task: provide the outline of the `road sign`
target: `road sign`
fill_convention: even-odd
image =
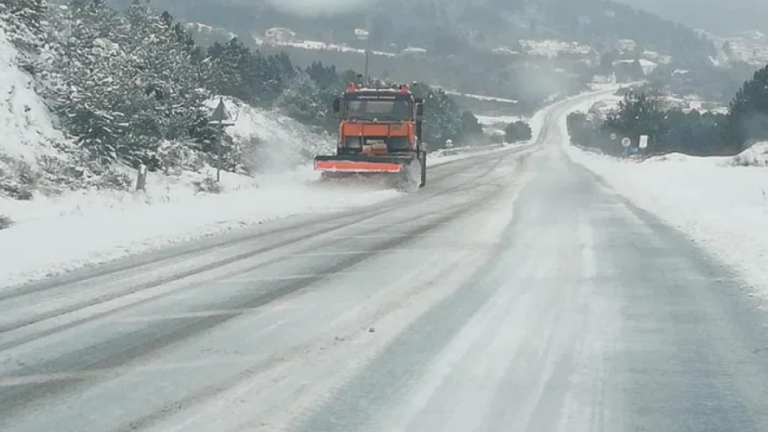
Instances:
[[[219,104],[215,109],[210,118],[210,122],[221,123],[231,119],[231,117],[227,110],[222,97],[220,99]]]
[[[627,148],[631,145],[631,141],[630,138],[626,137],[624,137],[623,139],[622,137],[621,143],[623,147]]]
[[[233,126],[234,122],[226,122],[231,119],[231,117],[227,110],[222,97],[219,102],[219,103],[212,114],[210,118],[209,124],[214,124],[219,126],[219,136],[217,150],[217,182],[221,181],[222,159],[223,131],[225,126]]]
[[[643,149],[647,148],[648,142],[648,136],[646,135],[641,135],[639,139],[639,148]]]
[[[613,141],[617,139],[617,135],[615,133],[611,133],[610,135],[610,139]]]

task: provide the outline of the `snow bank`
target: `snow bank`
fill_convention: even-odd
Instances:
[[[183,180],[157,176],[149,181],[150,192],[133,194],[112,192],[71,194],[60,198],[21,202],[9,209],[11,218],[22,222],[0,231],[0,288],[63,273],[72,270],[159,248],[175,243],[223,232],[234,228],[292,215],[333,211],[370,204],[399,195],[394,191],[359,187],[341,188],[316,184],[317,175],[308,168],[285,175],[264,176],[256,180],[226,173],[222,179],[227,192],[219,195],[195,195]]]
[[[733,158],[725,162],[728,165],[745,166],[768,167],[768,142],[761,142],[752,146]]]
[[[766,166],[768,145],[761,144],[734,158],[700,158],[674,154],[650,159],[643,162],[620,160],[584,151],[566,144],[566,151],[573,160],[601,176],[618,192],[640,207],[659,216],[663,220],[687,235],[694,241],[709,250],[723,262],[740,272],[748,283],[757,288],[768,298],[768,271],[765,266],[768,261],[768,168],[738,167],[739,161],[748,161],[755,165]]]

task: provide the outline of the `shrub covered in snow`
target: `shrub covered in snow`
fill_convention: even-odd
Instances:
[[[9,227],[13,224],[12,220],[8,217],[0,214],[0,230],[5,229]]]
[[[217,194],[222,192],[222,188],[221,184],[217,182],[215,178],[211,177],[205,177],[201,180],[193,182],[196,192],[201,193],[208,193]]]
[[[532,137],[532,130],[530,126],[524,121],[519,120],[509,124],[505,129],[504,136],[504,141],[509,143],[513,143],[530,140]]]

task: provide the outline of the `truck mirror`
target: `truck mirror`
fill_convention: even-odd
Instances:
[[[340,111],[340,100],[339,98],[335,98],[333,102],[333,110],[335,114],[338,114]]]

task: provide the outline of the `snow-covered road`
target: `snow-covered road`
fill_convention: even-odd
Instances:
[[[558,120],[576,101],[565,101],[547,113],[538,145],[470,157],[433,167],[428,188],[363,207],[325,215],[302,215],[216,236],[0,293],[0,428],[3,432],[232,431],[338,432],[441,431],[671,431],[768,430],[768,339],[764,331],[768,317],[741,289],[739,278],[707,257],[680,234],[627,203],[568,158],[560,144],[566,138]]]
[[[318,184],[319,175],[308,164],[289,172],[280,171],[252,178],[225,172],[222,177],[222,193],[198,195],[190,184],[203,178],[199,173],[185,172],[173,177],[150,172],[147,191],[135,193],[109,190],[68,192],[60,196],[50,197],[39,196],[29,202],[0,197],[0,217],[8,217],[13,223],[8,229],[0,229],[0,289],[113,261],[127,256],[145,253],[179,243],[296,215],[321,214],[369,206],[400,195],[397,191],[364,184],[340,186]],[[269,131],[265,140],[267,149],[260,156],[273,161],[278,169],[290,154],[298,153],[296,147],[275,151],[276,143],[296,145],[296,141],[311,140],[313,136],[288,119],[267,117],[263,112],[230,102],[243,119],[231,132],[238,139],[256,136],[256,130]],[[542,128],[543,120],[557,104],[538,111],[530,121],[535,138]],[[432,167],[468,158],[468,153],[449,156],[430,156],[427,163]],[[492,149],[485,152],[507,151],[503,149]],[[577,101],[588,96],[578,96]]]

